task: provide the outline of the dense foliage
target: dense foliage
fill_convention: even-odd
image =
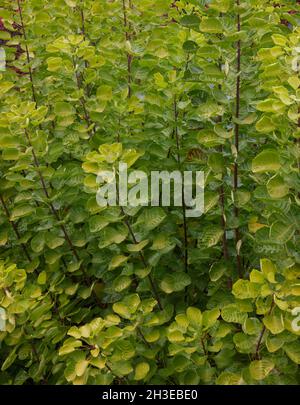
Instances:
[[[300,115],[300,13],[300,1],[235,0],[0,0],[0,44],[6,51],[7,67],[0,75],[0,253],[0,305],[7,312],[6,331],[0,332],[1,384],[288,384],[300,383],[299,365],[300,357],[299,328],[295,328],[295,310],[300,307],[300,194]],[[203,170],[205,174],[205,212],[200,218],[187,218],[185,207],[100,208],[96,201],[96,175],[101,168],[117,168],[120,162],[126,162],[133,170]]]

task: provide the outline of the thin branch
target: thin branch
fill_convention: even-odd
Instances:
[[[241,82],[240,84],[241,66],[241,42],[239,39],[237,42],[237,68],[236,75],[237,73],[236,84],[236,103],[235,120],[236,118],[235,127],[235,136],[236,160],[234,164],[234,192],[236,192],[238,188],[238,180],[239,174],[238,169],[238,162],[237,162],[239,150],[239,137],[240,127],[238,121],[240,117],[240,88]],[[241,253],[237,252],[237,271],[240,278],[242,278],[242,267],[240,254]],[[237,20],[237,31],[240,32],[241,30],[241,19],[240,14],[238,9]],[[238,226],[235,230],[235,240],[237,244],[240,239],[240,232]],[[235,217],[239,219],[239,209],[235,204],[234,211]],[[240,6],[240,0],[235,0],[238,7]]]
[[[221,209],[221,224],[223,231],[223,240],[222,238],[223,244],[223,257],[226,262],[229,258],[228,247],[227,243],[226,230],[225,210],[225,203],[224,188],[223,183],[220,187],[219,192],[220,198],[219,198]]]
[[[42,173],[40,169],[40,164],[36,155],[30,139],[30,137],[27,130],[25,128],[25,135],[29,145],[31,148],[32,155],[34,160],[34,164],[37,170],[37,171],[44,194],[47,199],[52,213],[55,218],[58,222],[60,222],[60,218],[58,212],[51,201],[50,202],[50,197],[47,188],[45,180]],[[62,224],[59,225],[64,235],[65,239],[69,246],[75,258],[79,261],[80,259],[76,249],[72,242],[70,237],[64,225]]]
[[[83,5],[84,7],[83,0],[81,0],[81,6],[79,9],[81,20],[81,32],[83,36],[84,41],[86,41],[87,40],[86,25],[84,11]],[[85,88],[85,91],[88,98],[90,97],[91,93],[89,84],[87,84]],[[84,62],[86,70],[89,66],[89,63],[86,59]]]
[[[14,221],[13,222],[10,218],[10,214],[8,208],[2,195],[0,193],[0,201],[6,216],[18,240],[22,239],[21,238],[21,236],[18,230],[18,228]],[[23,250],[25,255],[29,262],[31,262],[31,258],[26,246],[24,243],[21,243],[21,246]]]
[[[28,132],[25,129],[25,135],[30,146],[32,150],[32,155],[34,160],[34,164],[37,170],[40,180],[44,194],[47,199],[52,213],[58,222],[60,222],[60,218],[58,212],[50,200],[45,180],[41,172],[40,168],[40,164],[38,160],[33,147],[32,146]],[[27,44],[27,36],[24,23],[22,10],[20,0],[17,0],[18,6],[18,10],[20,18],[22,31],[25,42],[25,48],[31,85],[32,91],[32,98],[35,103],[35,107],[37,110],[37,101],[33,78],[32,70],[30,64],[30,57],[29,50]],[[77,261],[80,261],[80,258],[74,245],[73,244],[64,224],[59,224],[60,227],[64,235],[64,237],[72,252]],[[85,276],[87,283],[89,283],[89,279],[84,268],[81,268]],[[86,110],[85,109],[85,113],[88,117]],[[76,75],[77,81],[78,79]]]
[[[183,220],[184,242],[184,264],[185,272],[188,273],[188,233],[187,228],[186,209],[184,195],[184,186],[182,182],[182,208]],[[176,96],[175,95],[173,104],[174,108],[174,134],[176,142],[177,155],[177,159],[179,167],[181,168],[180,145],[180,142],[178,130],[178,113]]]
[[[151,274],[147,276],[151,286],[153,293],[154,296],[157,301],[158,305],[161,311],[163,309],[162,306],[160,298],[158,293],[157,288]],[[131,236],[134,243],[134,244],[138,244],[138,243],[132,228],[129,222],[126,214],[124,210],[122,206],[120,207],[122,215],[125,217],[124,220],[125,223]],[[148,266],[145,257],[142,251],[140,251],[139,254],[140,258],[142,262],[146,269]]]
[[[226,216],[225,195],[224,180],[224,176],[222,179],[222,183],[219,189],[219,201],[221,209],[221,224],[223,232],[222,243],[222,249],[223,257],[225,261],[228,261],[229,259],[228,245],[226,233]],[[221,115],[217,117],[217,121],[218,123],[222,123],[222,117]],[[232,281],[230,277],[228,281],[228,286],[231,291],[231,287]],[[222,60],[220,59],[219,64],[219,68],[221,72],[222,69]],[[223,147],[221,144],[219,148],[221,154],[223,155]],[[220,84],[219,83],[218,87],[221,92],[222,90],[222,85]],[[223,18],[223,13],[220,13],[218,17]],[[224,37],[222,33],[218,37],[221,39]]]
[[[143,341],[148,348],[151,348],[151,346],[147,340],[146,340],[144,335],[139,327],[137,327],[137,331],[138,333],[141,337]]]
[[[32,97],[37,107],[37,101],[35,89],[33,79],[32,69],[30,63],[30,56],[28,47],[27,42],[27,37],[24,23],[22,10],[20,2],[20,0],[17,0],[18,6],[18,11],[20,18],[21,24],[21,28],[25,42],[25,49],[28,66],[28,70],[31,84],[32,92]]]
[[[83,110],[84,118],[86,122],[89,133],[90,138],[92,138],[93,135],[95,135],[95,127],[93,124],[86,106],[86,101],[84,96],[82,96],[79,100]],[[78,72],[77,73],[77,68],[76,63],[74,57],[73,60],[73,66],[75,74],[76,82],[78,90],[82,90],[83,88],[80,76]]]
[[[83,1],[81,0],[81,6],[79,10],[80,11],[81,21],[81,32],[83,36],[84,40],[86,40],[86,36],[85,21],[83,6]]]
[[[266,331],[266,328],[264,324],[263,327],[259,336],[259,338],[256,347],[255,355],[255,359],[258,360],[260,359],[260,349],[263,338]],[[268,312],[268,316],[269,315],[271,314],[273,309],[275,305],[274,299],[272,299],[272,301],[270,309]]]
[[[205,346],[205,341],[203,337],[201,337],[201,344],[204,354],[207,355],[208,354]]]
[[[297,125],[299,129],[300,127],[300,103],[298,106],[298,120]],[[295,138],[295,142],[300,152],[300,138],[299,136],[296,140]],[[300,156],[298,152],[298,165],[299,175],[300,173]],[[297,66],[298,73],[300,70],[300,61],[298,61]],[[298,198],[300,198],[300,190],[298,193]],[[300,86],[299,85],[298,90],[300,90]]]
[[[36,349],[35,345],[33,341],[30,342],[32,349],[32,351],[35,357],[37,362],[40,363],[40,360],[39,355]]]
[[[132,94],[132,62],[133,58],[132,55],[127,52],[127,72],[128,92],[128,98],[130,98]],[[123,16],[123,23],[125,31],[125,39],[126,41],[130,41],[131,37],[130,30],[130,24],[128,23],[127,10],[126,4],[125,0],[122,0]],[[131,8],[133,7],[132,2],[130,2],[129,7]]]

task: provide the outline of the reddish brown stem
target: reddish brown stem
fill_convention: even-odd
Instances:
[[[201,344],[204,354],[207,355],[207,351],[205,345],[205,341],[203,337],[201,337]]]
[[[230,258],[229,257],[227,242],[226,231],[225,210],[225,203],[224,190],[224,186],[222,185],[221,184],[219,194],[220,192],[220,196],[221,216],[221,224],[223,231],[223,256],[226,261]]]
[[[236,74],[237,72],[236,85],[236,103],[235,120],[236,118],[235,127],[235,140],[236,156],[236,160],[234,164],[234,176],[233,183],[234,192],[236,192],[238,188],[238,180],[239,174],[238,169],[238,162],[237,162],[239,150],[239,135],[240,127],[238,121],[240,117],[240,90],[241,82],[240,84],[241,77],[240,79],[241,71],[241,42],[242,41],[238,40],[237,45],[237,69]],[[236,256],[237,264],[237,271],[240,278],[242,278],[242,267],[241,258],[239,252],[237,252],[237,258]],[[241,19],[240,14],[238,9],[237,22],[237,31],[240,32],[241,30]],[[240,234],[238,226],[235,230],[235,238],[236,246],[240,239]],[[239,218],[239,210],[237,206],[234,206],[234,214],[237,219]],[[236,1],[237,6],[240,6],[240,0]]]
[[[148,279],[150,283],[153,294],[157,302],[160,309],[161,310],[163,309],[162,306],[161,302],[155,283],[151,275],[152,274],[148,274]],[[123,207],[121,207],[120,206],[122,215],[125,217],[124,221],[126,225],[134,243],[134,245],[138,243],[132,228],[124,211]],[[142,262],[146,269],[148,266],[145,257],[142,251],[140,251],[139,254],[140,258]]]
[[[188,235],[187,226],[186,209],[184,197],[184,186],[182,183],[182,210],[183,220],[184,242],[184,264],[185,272],[188,273]],[[175,95],[173,104],[174,106],[174,134],[176,142],[178,164],[181,170],[180,144],[180,142],[178,130],[178,117],[177,100]]]
[[[148,341],[146,340],[144,335],[139,327],[137,327],[137,331],[138,333],[141,337],[143,341],[148,348],[152,348],[151,347],[149,343],[150,342],[146,342]]]
[[[229,260],[229,256],[227,239],[226,232],[226,220],[225,199],[225,192],[223,180],[225,179],[222,179],[222,183],[219,190],[219,201],[221,208],[221,225],[223,230],[222,245],[223,258],[226,262],[227,261]],[[231,289],[231,287],[232,281],[230,277],[228,280],[228,288]],[[221,115],[217,117],[217,122],[220,123],[222,122],[222,117]],[[219,64],[219,68],[221,72],[222,69],[222,60],[220,59]],[[221,144],[219,148],[221,154],[223,155],[223,147]],[[220,84],[219,83],[218,87],[221,92],[222,90],[222,85]],[[220,13],[220,18],[222,18],[224,13]],[[219,38],[222,39],[224,35],[220,35]]]
[[[37,171],[44,194],[47,199],[52,213],[55,218],[58,222],[60,222],[60,218],[58,213],[50,199],[45,180],[40,169],[40,164],[36,155],[33,147],[27,130],[25,130],[25,135],[29,145],[31,148],[32,155],[34,160],[34,164],[37,170]],[[63,224],[60,224],[60,227],[64,235],[65,239],[69,246],[75,258],[79,261],[80,259],[78,254],[65,227]]]
[[[18,240],[22,239],[21,238],[21,236],[18,230],[18,228],[14,221],[13,222],[10,218],[10,214],[8,208],[2,195],[0,193],[0,201],[6,216]],[[29,262],[31,262],[31,258],[26,246],[24,243],[21,243],[21,246],[23,250],[25,255]]]
[[[86,122],[87,128],[89,129],[90,137],[91,138],[95,133],[95,127],[90,128],[93,123],[91,119],[88,111],[86,105],[86,101],[84,97],[81,97],[80,100],[79,100],[83,110],[84,118]],[[73,58],[73,64],[76,80],[76,82],[78,90],[80,90],[82,89],[82,85],[80,76],[77,71],[76,64],[75,60]]]
[[[30,63],[30,56],[28,47],[27,42],[27,37],[25,28],[24,23],[21,5],[20,2],[20,0],[17,0],[18,6],[18,10],[20,18],[21,23],[21,27],[23,35],[25,42],[25,49],[28,66],[28,70],[31,84],[32,92],[32,97],[37,107],[37,101],[34,84],[33,79],[32,69]]]
[[[130,98],[132,94],[132,59],[133,61],[132,55],[130,55],[127,51],[127,72],[128,92],[128,98]],[[129,31],[130,25],[128,22],[127,11],[127,9],[125,0],[122,0],[123,12],[123,21],[125,32],[125,39],[126,41],[130,41],[131,37],[131,35]],[[128,7],[132,8],[133,7],[132,2],[130,2]]]
[[[255,359],[258,360],[260,359],[260,349],[263,338],[266,331],[266,329],[265,325],[264,325],[259,336],[258,342],[257,342],[255,354]],[[272,302],[269,312],[268,310],[268,315],[270,315],[271,314],[275,304],[274,300],[272,300]]]
[[[81,32],[83,36],[84,40],[86,40],[86,35],[85,24],[85,20],[83,7],[83,3],[81,0],[81,6],[79,10],[80,11],[81,21]]]

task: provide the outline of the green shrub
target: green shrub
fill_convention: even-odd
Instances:
[[[207,1],[135,0],[44,0],[2,0],[0,11],[0,43],[6,50],[6,70],[0,73],[0,306],[5,312],[5,331],[0,332],[1,384],[299,384],[300,334],[296,316],[300,305],[299,207],[300,203],[299,38],[299,3],[294,1],[282,1],[280,6],[269,0],[211,0]],[[205,179],[205,212],[200,218],[187,218],[186,207],[100,207],[96,201],[98,169],[117,169],[119,162],[126,162],[131,170],[203,170]]]

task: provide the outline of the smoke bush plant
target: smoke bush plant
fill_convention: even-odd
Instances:
[[[0,246],[0,305],[5,311],[5,331],[0,332],[1,384],[294,384],[299,382],[300,343],[294,315],[300,306],[299,205],[300,132],[299,21],[299,1],[239,0],[108,0],[2,0],[0,11],[0,44],[6,52],[6,70],[0,73]],[[135,170],[202,170],[205,174],[205,213],[199,218],[186,218],[186,207],[98,207],[96,200],[98,170],[117,168],[120,161]]]

